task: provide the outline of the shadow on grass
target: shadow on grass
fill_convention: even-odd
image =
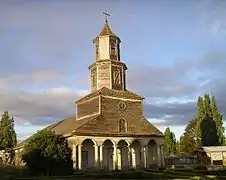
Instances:
[[[182,170],[182,169],[178,170],[174,169],[175,170],[170,170],[154,171],[149,169],[143,170],[138,170],[116,171],[95,170],[85,171],[76,171],[66,176],[51,176],[47,177],[35,175],[35,173],[30,171],[26,168],[18,168],[11,166],[1,166],[0,169],[0,180],[65,180],[88,179],[163,179],[161,180],[168,179],[226,179],[226,171],[224,170],[218,171],[196,170],[185,170],[187,169]]]

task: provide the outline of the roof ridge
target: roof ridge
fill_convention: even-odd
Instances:
[[[69,117],[64,119],[59,121],[60,122],[53,123],[55,124],[49,125],[52,126],[50,130],[54,128],[60,124],[64,121],[71,118],[75,117],[76,116],[71,116]],[[47,127],[46,128],[50,127],[49,126]]]
[[[164,134],[155,126],[148,120],[143,116],[144,117],[142,117],[144,121],[148,123],[156,132],[153,133],[158,133],[159,135],[163,135],[164,137]]]

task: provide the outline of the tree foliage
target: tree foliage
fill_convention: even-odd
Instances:
[[[195,139],[198,146],[201,146],[201,131],[200,124],[204,118],[205,116],[205,106],[204,102],[203,97],[199,96],[198,98],[197,105],[197,114],[195,119],[193,120],[195,132],[193,135]]]
[[[71,170],[72,165],[71,162],[71,151],[68,146],[67,141],[54,133],[48,130],[42,130],[37,133],[30,138],[28,142],[25,146],[22,158],[28,167],[38,173],[43,173],[47,175],[51,174],[55,174],[60,171],[61,172],[67,172],[64,170]]]
[[[204,94],[203,105],[204,103],[204,115],[201,117],[199,117],[199,126],[201,137],[201,146],[212,146],[223,145],[225,141],[224,132],[224,130],[222,116],[218,110],[217,104],[216,101],[215,96],[212,96],[211,101],[209,94]]]
[[[0,149],[4,149],[11,148],[15,147],[17,140],[16,133],[14,129],[14,120],[11,116],[10,118],[8,111],[5,111],[2,116],[0,123]]]
[[[223,117],[219,111],[218,110],[218,109],[215,96],[212,96],[212,107],[211,105],[212,111],[212,118],[215,120],[217,129],[218,141],[218,145],[225,145],[225,138],[224,133],[225,129],[223,125]]]
[[[196,134],[197,119],[194,119],[188,123],[185,129],[185,130],[184,134],[180,137],[180,152],[185,153],[192,154],[194,151],[198,146],[198,144]]]
[[[175,136],[176,135],[172,132],[171,132],[169,127],[167,127],[164,134],[165,134],[164,143],[164,152],[165,156],[176,155],[177,153],[177,144]]]
[[[200,124],[202,135],[201,133],[202,140],[201,143],[202,141],[202,146],[217,146],[218,144],[218,139],[216,123],[211,117],[206,117]]]
[[[206,94],[205,93],[203,97],[199,96],[197,102],[197,114],[196,114],[194,119],[187,124],[189,125],[186,126],[184,134],[181,136],[180,141],[180,151],[190,153],[194,152],[195,149],[199,147],[204,146],[209,146],[224,145],[225,143],[224,130],[225,130],[223,126],[223,118],[218,109],[215,97],[213,95],[211,99],[209,95],[210,94]]]

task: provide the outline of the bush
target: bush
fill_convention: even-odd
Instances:
[[[204,165],[198,165],[193,168],[196,170],[207,170],[207,167]]]
[[[73,169],[71,157],[71,151],[65,139],[48,130],[44,130],[40,131],[31,137],[28,142],[25,146],[24,151],[22,157],[28,168],[33,171],[40,174],[45,175],[65,175],[71,173],[72,173]]]

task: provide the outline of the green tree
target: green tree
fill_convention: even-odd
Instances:
[[[224,145],[225,141],[224,133],[223,120],[222,115],[219,113],[215,98],[213,95],[211,101],[209,94],[204,93],[204,98],[200,97],[198,99],[197,105],[197,109],[198,109],[196,117],[197,117],[196,134],[197,141],[199,146]]]
[[[197,121],[198,122],[196,118],[194,119],[188,123],[186,127],[185,126],[185,131],[181,137],[180,138],[180,152],[182,153],[193,154],[193,152],[197,149],[198,145],[196,134],[197,130],[196,132]]]
[[[22,158],[28,167],[38,173],[43,173],[47,175],[53,174],[57,174],[58,172],[65,173],[69,173],[66,171],[72,170],[71,150],[69,148],[66,140],[53,132],[44,129],[40,131],[31,137],[28,142],[25,146]]]
[[[194,138],[195,136],[197,144],[199,146],[201,146],[201,134],[202,134],[201,130],[200,125],[202,121],[205,117],[205,107],[203,97],[199,96],[198,98],[197,105],[197,114],[195,119],[193,121],[192,119],[193,130],[195,130],[193,134],[192,134]]]
[[[14,129],[14,119],[10,117],[8,111],[5,111],[2,116],[0,123],[0,149],[12,148],[16,146],[17,140],[16,133]]]
[[[180,141],[180,151],[190,153],[200,146],[204,146],[223,145],[225,144],[225,140],[223,122],[223,118],[218,109],[215,97],[213,95],[211,101],[209,94],[204,94],[204,97],[199,96],[197,102],[197,112],[195,118],[191,121],[188,124],[185,129],[183,136],[181,136]]]
[[[212,117],[212,114],[211,103],[209,94],[206,94],[205,92],[204,96],[204,100],[205,114],[205,118],[208,117]]]
[[[211,117],[206,117],[201,123],[200,125],[202,134],[201,133],[202,141],[202,146],[217,146],[218,144],[218,139],[216,123]]]
[[[165,134],[164,143],[164,152],[165,156],[176,155],[177,153],[177,148],[175,134],[172,132],[171,132],[169,127],[167,127],[164,134]]]
[[[214,121],[215,119],[216,124],[218,139],[218,145],[225,145],[225,138],[224,133],[225,129],[223,125],[223,118],[221,114],[218,110],[218,109],[215,96],[212,96],[211,105],[212,103],[211,109],[212,107],[212,114]]]
[[[180,153],[180,141],[177,140],[176,143],[176,154],[179,155]]]

